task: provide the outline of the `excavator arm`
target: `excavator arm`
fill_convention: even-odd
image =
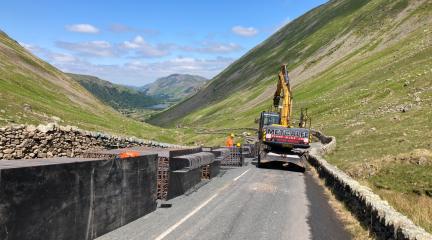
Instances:
[[[279,111],[281,116],[281,120],[280,124],[285,127],[289,127],[290,125],[290,121],[292,109],[292,95],[291,91],[290,80],[288,74],[287,66],[286,65],[282,65],[278,75],[279,80],[278,81],[277,88],[274,95],[273,102],[274,105],[277,109],[280,105],[281,109]],[[282,99],[282,105],[280,102]]]

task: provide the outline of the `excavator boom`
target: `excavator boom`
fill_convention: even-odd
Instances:
[[[292,107],[292,96],[291,91],[290,80],[288,74],[287,66],[286,65],[282,65],[278,75],[278,82],[276,92],[275,91],[273,102],[274,100],[274,105],[279,105],[274,107],[280,107],[281,121],[280,125],[285,126],[283,127],[288,127],[290,126],[290,122]]]

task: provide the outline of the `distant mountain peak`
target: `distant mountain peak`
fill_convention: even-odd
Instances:
[[[193,94],[199,90],[203,86],[208,82],[208,79],[201,76],[188,74],[183,74],[175,73],[168,76],[159,78],[154,82],[146,85],[140,88],[140,90],[151,96],[165,96],[169,100],[177,101],[185,98]]]

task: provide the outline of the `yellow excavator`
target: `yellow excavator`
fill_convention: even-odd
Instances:
[[[303,166],[303,153],[300,149],[309,148],[311,140],[310,130],[311,120],[307,113],[307,109],[301,109],[301,113],[300,120],[297,127],[293,127],[291,121],[293,98],[287,66],[282,65],[278,75],[278,79],[277,88],[274,95],[273,101],[273,105],[269,111],[265,111],[261,113],[259,121],[258,136],[259,142],[258,167],[262,167],[262,163],[274,161],[291,162]]]

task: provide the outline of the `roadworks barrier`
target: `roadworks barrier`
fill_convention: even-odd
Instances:
[[[146,154],[129,158],[99,158],[95,159],[81,158],[58,158],[31,160],[14,160],[0,161],[0,239],[15,240],[34,240],[38,239],[51,240],[74,240],[78,239],[87,240],[93,239],[139,218],[155,210],[157,206],[156,199],[157,154]]]
[[[202,148],[168,148],[134,147],[121,149],[103,150],[92,150],[82,153],[80,158],[57,158],[26,160],[0,160],[0,239],[15,240],[30,239],[58,240],[93,239],[135,220],[155,210],[157,206],[157,199],[168,200],[183,194],[194,187],[203,179],[209,179],[214,177],[219,173],[220,163],[212,152],[202,152]]]
[[[172,171],[169,172],[169,180],[167,196],[167,200],[177,197],[184,194],[185,193],[190,189],[196,185],[201,182],[201,177],[202,175],[200,167],[195,169],[184,169]]]
[[[211,153],[207,152],[199,152],[170,158],[170,168],[168,189],[167,196],[167,200],[171,199],[184,194],[190,189],[196,185],[201,182],[203,174],[203,170],[206,170],[205,167],[211,164],[215,161],[215,155]]]
[[[82,153],[82,156],[89,157],[96,157],[101,156],[108,157],[116,157],[125,153],[146,154],[157,154],[157,179],[156,183],[157,187],[157,199],[164,200],[169,200],[178,196],[182,195],[199,183],[202,180],[204,173],[202,172],[208,170],[209,178],[218,175],[220,165],[216,160],[214,154],[209,152],[203,152],[201,147],[179,148],[158,148],[138,146],[136,147],[119,149],[90,151]],[[203,166],[209,166],[209,168],[207,169]]]
[[[432,236],[422,228],[414,224],[409,218],[395,210],[388,202],[383,200],[369,188],[360,184],[338,168],[328,163],[322,156],[322,155],[335,149],[337,140],[333,137],[328,137],[317,131],[312,132],[323,144],[321,148],[311,148],[308,159],[310,164],[315,167],[320,177],[325,180],[325,184],[329,187],[339,200],[343,201],[350,210],[364,226],[367,226],[370,232],[379,239],[410,240],[431,240]]]

